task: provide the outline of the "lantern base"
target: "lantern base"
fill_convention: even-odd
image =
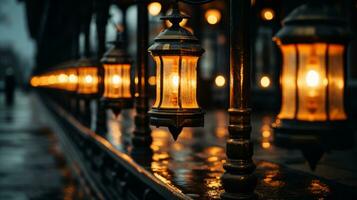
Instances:
[[[155,126],[158,127],[162,126],[169,127],[170,132],[172,133],[175,139],[177,138],[183,127],[200,127],[204,126],[204,113],[205,112],[200,109],[157,109],[153,108],[153,109],[149,111],[150,119],[150,124]]]
[[[81,99],[88,100],[90,100],[98,98],[98,94],[81,94],[77,93],[77,97]]]
[[[133,100],[128,98],[129,99],[124,98],[118,99],[102,98],[102,102],[104,107],[107,108],[111,109],[116,117],[119,115],[122,109],[128,109],[133,108]]]
[[[353,137],[353,130],[349,121],[348,120],[317,122],[304,121],[294,120],[278,119],[272,126],[274,131],[274,143],[278,146],[288,148],[298,148],[305,145],[318,144],[324,145],[328,149],[343,149],[350,148],[353,144],[353,140],[347,138]]]

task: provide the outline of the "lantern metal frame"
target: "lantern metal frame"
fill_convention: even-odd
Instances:
[[[105,70],[104,65],[109,64],[114,64],[123,65],[125,64],[130,65],[130,73],[131,71],[133,66],[132,65],[133,62],[131,57],[127,52],[125,48],[125,40],[124,42],[122,38],[123,38],[122,33],[118,32],[117,37],[115,41],[110,42],[113,46],[104,54],[102,59],[101,60],[103,73],[105,74]],[[128,109],[133,108],[134,103],[133,99],[132,90],[132,77],[129,73],[130,83],[130,93],[131,97],[129,98],[114,98],[104,97],[104,92],[103,92],[101,101],[105,107],[112,109],[115,115],[119,114],[122,109]],[[105,84],[103,79],[103,90],[105,90]]]
[[[185,18],[190,18],[189,16],[181,14],[178,8],[178,2],[175,2],[171,14],[160,18],[163,20],[169,20],[172,24],[172,26],[164,30],[156,37],[153,45],[148,49],[153,57],[160,56],[161,65],[159,66],[161,75],[160,78],[160,94],[162,98],[163,92],[163,72],[165,67],[162,63],[162,56],[195,56],[199,58],[204,52],[203,48],[201,47],[198,39],[189,31],[178,24]],[[168,127],[176,140],[183,127],[199,127],[204,125],[204,111],[200,108],[182,108],[181,104],[179,108],[160,108],[160,106],[157,108],[154,107],[148,112],[150,116],[150,124],[158,127],[163,126]],[[179,82],[178,96],[179,102],[181,97],[180,84]],[[181,63],[179,63],[179,73],[181,68]]]
[[[291,14],[287,16],[283,22],[283,28],[277,33],[273,39],[278,45],[293,44],[291,45],[321,43],[342,45],[346,48],[350,38],[350,34],[345,20],[339,16],[334,8],[316,1],[305,4],[294,10]],[[295,111],[294,119],[277,119],[272,125],[275,136],[275,143],[283,145],[287,143],[294,145],[298,145],[310,142],[323,135],[332,135],[339,133],[347,132],[351,131],[350,124],[347,113],[347,120],[331,120],[329,117],[330,108],[329,101],[329,93],[325,96],[327,120],[316,121],[297,120],[297,112]],[[344,82],[347,83],[346,52],[345,50],[343,58],[343,74]],[[343,90],[343,105],[346,105],[346,101],[347,91],[345,86]],[[296,98],[299,98],[298,87],[295,87]],[[298,71],[295,71],[295,77],[298,81]],[[295,107],[296,110],[299,106],[299,103],[297,100]],[[325,53],[325,60],[329,58],[327,53]],[[324,67],[329,68],[329,63],[327,62]],[[297,52],[295,56],[299,56],[299,52]]]

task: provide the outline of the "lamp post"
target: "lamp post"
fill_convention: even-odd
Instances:
[[[225,172],[221,178],[223,187],[225,191],[221,197],[224,199],[254,199],[256,196],[254,192],[257,183],[257,179],[253,172],[256,167],[252,160],[253,152],[253,144],[250,138],[251,134],[251,110],[249,106],[250,86],[250,70],[251,66],[250,55],[250,20],[251,9],[250,0],[231,0],[230,5],[230,91],[229,126],[228,124],[229,138],[227,141],[226,148],[227,161],[224,165]]]
[[[204,122],[204,113],[199,106],[196,99],[197,77],[197,66],[198,60],[204,51],[201,47],[197,38],[190,32],[179,25],[182,20],[189,17],[180,13],[178,7],[178,2],[175,2],[174,7],[170,15],[161,18],[161,19],[170,21],[172,25],[160,33],[155,39],[154,44],[148,49],[156,62],[156,101],[149,113],[150,115],[150,124],[157,126],[167,126],[174,137],[175,141],[183,127],[192,127],[203,126]]]
[[[148,106],[149,101],[148,90],[148,53],[146,50],[148,46],[148,19],[147,0],[138,0],[138,9],[137,40],[137,57],[136,70],[137,84],[135,84],[135,106],[136,104],[135,128],[133,134],[132,143],[135,149],[149,149],[152,141],[151,134],[151,130],[149,125]]]
[[[276,142],[285,142],[290,137],[299,138],[300,142],[310,140],[311,136],[340,134],[349,131],[348,118],[345,110],[344,103],[346,96],[345,83],[346,85],[346,46],[349,39],[349,32],[347,28],[347,24],[332,6],[322,2],[317,1],[308,3],[297,8],[285,19],[283,28],[278,32],[274,38],[281,50],[283,59],[282,72],[280,77],[280,81],[282,93],[282,102],[281,109],[276,121],[273,125],[276,138]]]

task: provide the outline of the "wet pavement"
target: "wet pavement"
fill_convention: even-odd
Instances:
[[[331,149],[313,160],[306,158],[301,150],[292,148],[286,149],[274,146],[273,134],[270,126],[272,119],[271,114],[257,114],[252,117],[253,131],[252,135],[255,145],[255,153],[254,158],[257,164],[256,174],[259,178],[257,193],[264,199],[357,199],[357,168],[356,147],[339,151]],[[205,128],[184,128],[177,141],[173,140],[169,132],[165,129],[152,127],[153,143],[151,147],[154,153],[151,159],[139,162],[159,179],[168,184],[177,188],[194,199],[218,199],[223,190],[220,181],[220,177],[224,171],[222,166],[225,161],[225,141],[228,133],[226,128],[227,116],[225,111],[216,111],[207,113]],[[109,113],[109,133],[107,138],[122,151],[126,152],[130,146],[130,133],[133,128],[132,119],[135,111],[125,111],[115,120]],[[312,162],[319,162],[314,172],[310,166]]]
[[[28,95],[21,92],[16,92],[16,101],[13,106],[9,107],[5,106],[3,95],[0,93],[0,200],[25,200],[29,199],[38,200],[52,200],[61,199],[66,200],[79,199],[83,196],[76,186],[75,180],[71,177],[69,168],[67,168],[65,160],[61,152],[57,141],[50,129],[46,128],[46,121],[36,108]]]

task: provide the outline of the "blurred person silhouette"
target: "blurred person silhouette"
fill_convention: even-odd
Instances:
[[[5,77],[5,95],[6,105],[8,106],[12,106],[14,102],[15,83],[15,81],[14,70],[10,67],[9,66],[6,70]]]

